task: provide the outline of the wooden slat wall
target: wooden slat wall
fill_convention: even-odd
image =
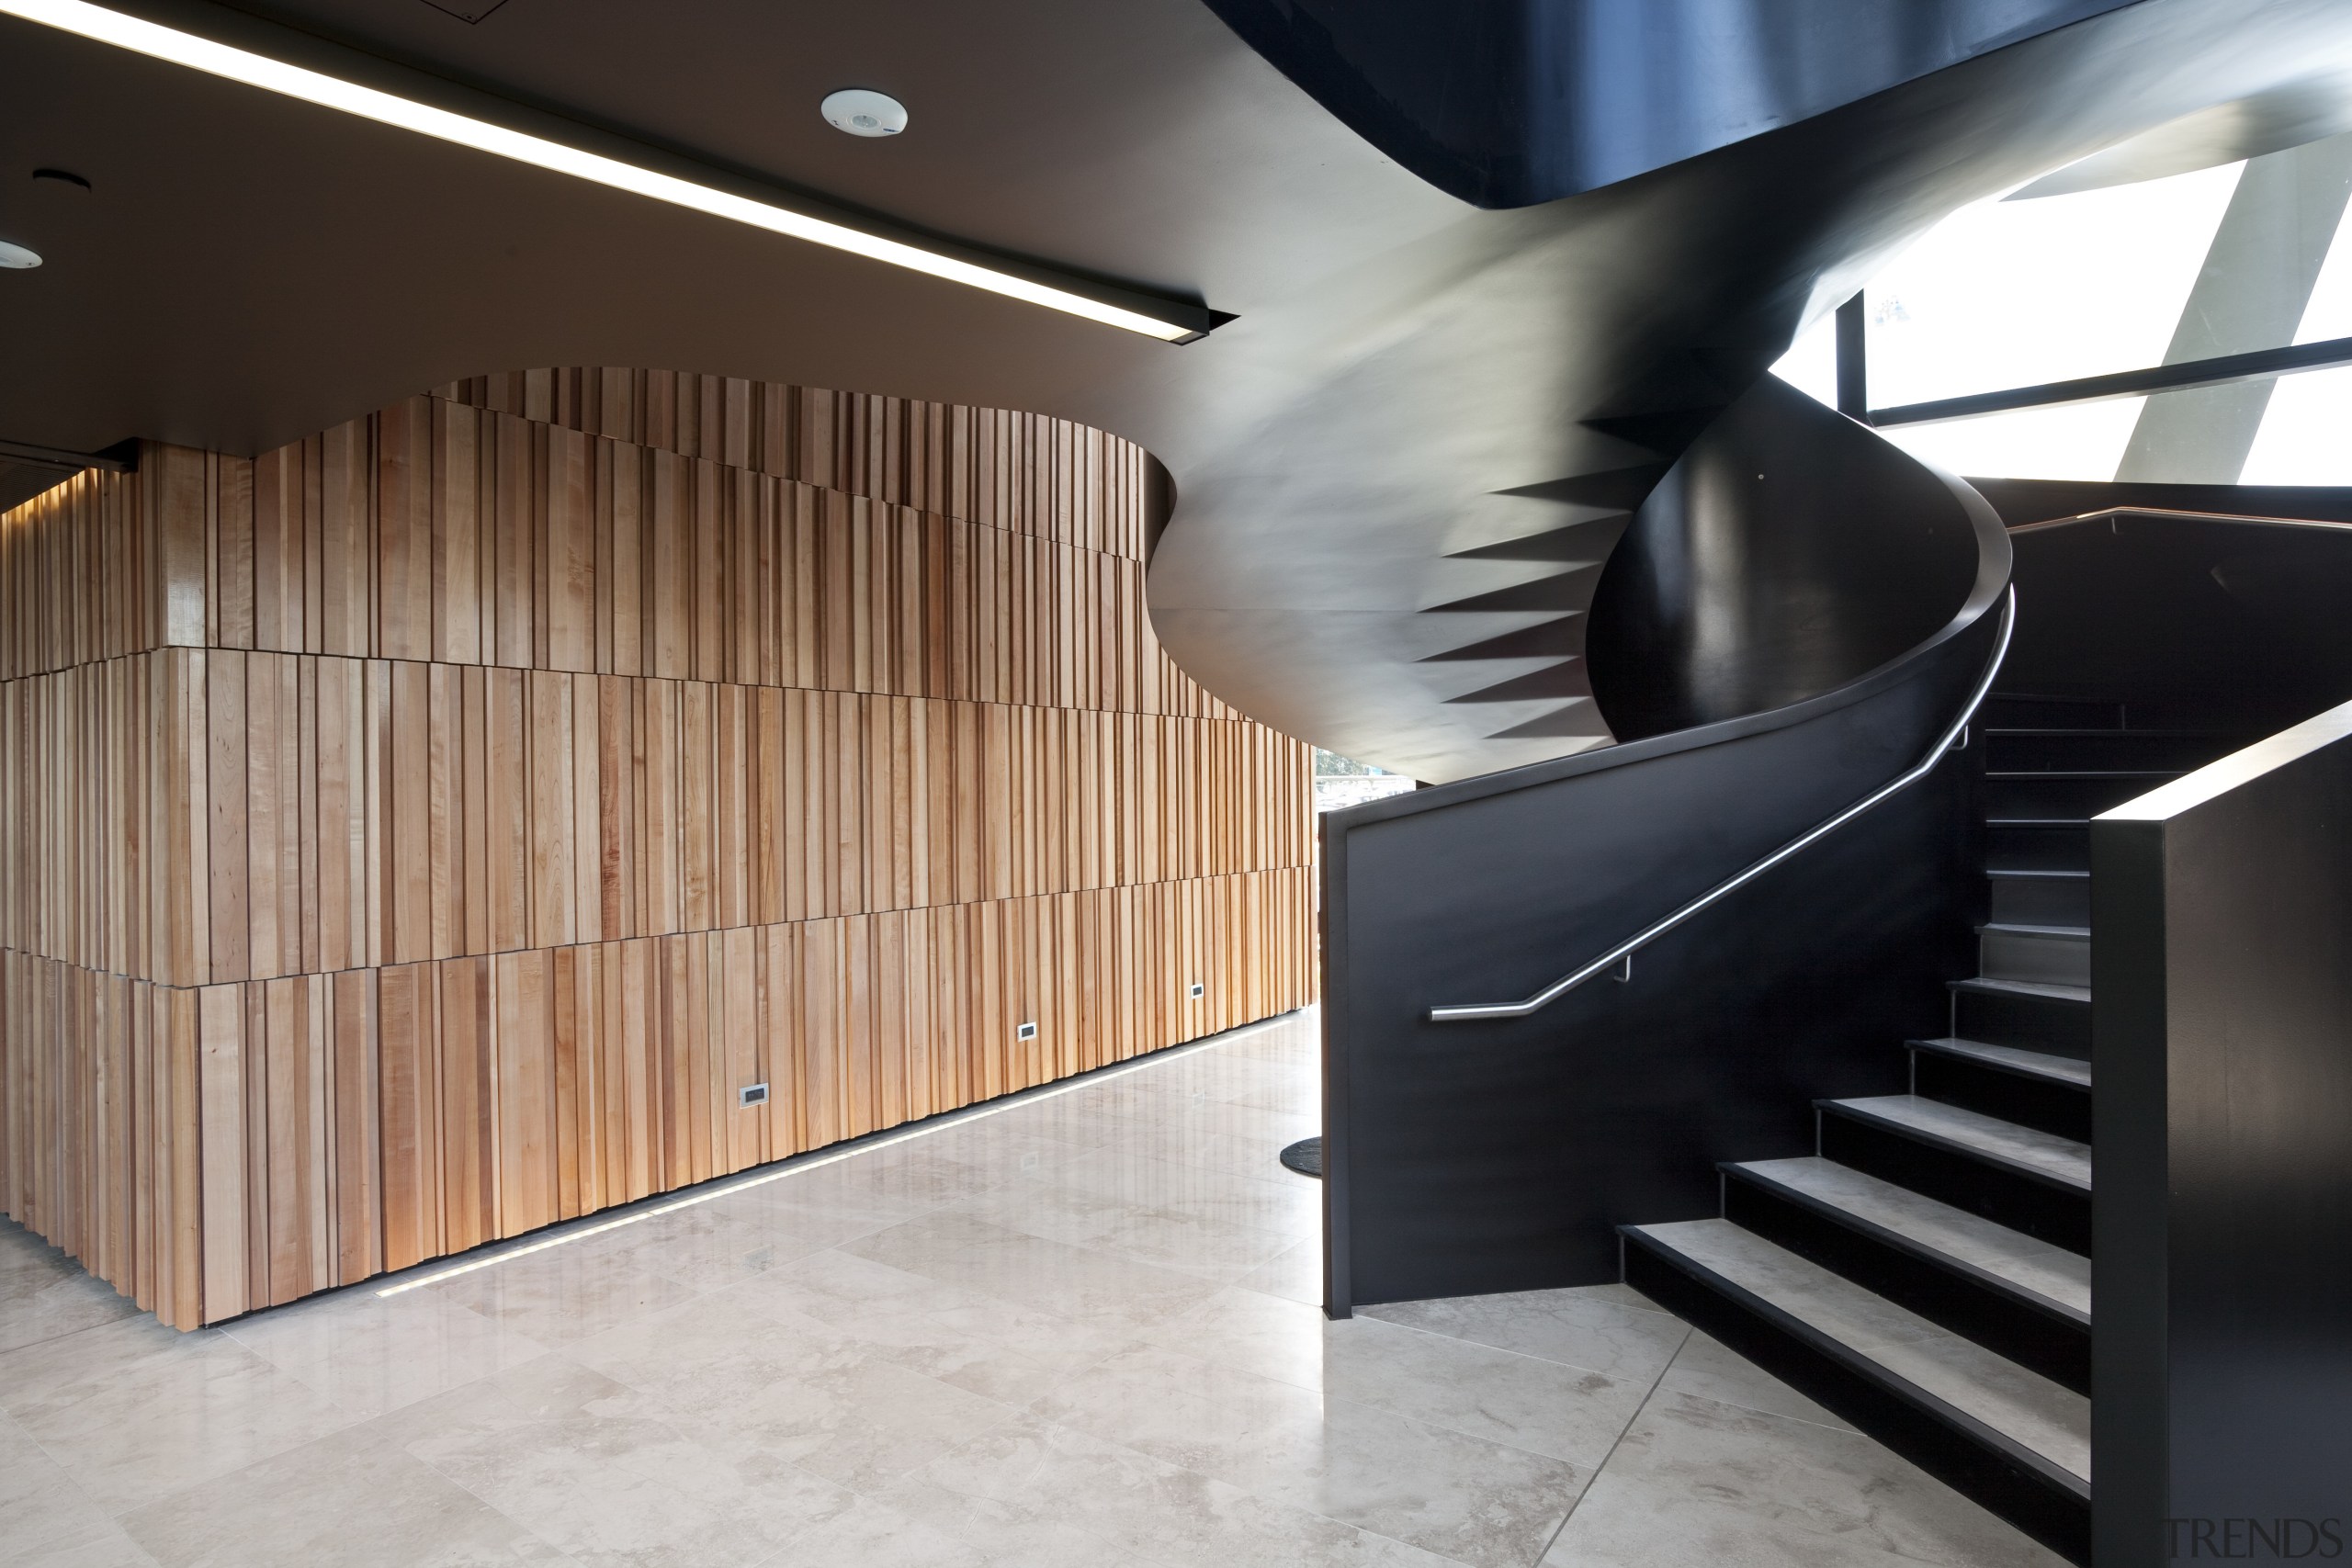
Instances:
[[[1149,459],[1101,432],[1027,416],[658,373],[568,370],[477,378],[250,461],[153,446],[134,476],[85,475],[0,521],[0,1203],[171,1323],[191,1326],[1170,1044],[1311,1000],[1311,818],[1306,748],[1226,710],[1166,660],[1142,607]],[[765,1080],[768,1106],[737,1110],[738,1086]]]
[[[1306,753],[1300,744],[1248,722],[400,661],[171,649],[0,684],[0,746],[32,763],[0,775],[0,947],[144,979],[191,986],[1304,865],[1310,853]]]
[[[191,1329],[204,1321],[197,993],[86,970],[20,953],[0,952],[0,1198],[8,1215],[48,1238],[170,1325]]]
[[[901,411],[864,435],[897,451],[897,433],[925,410],[975,432],[949,447],[975,475],[968,485],[859,476],[879,491],[938,491],[972,515],[911,506],[426,396],[248,461],[151,444],[135,476],[85,474],[20,508],[0,539],[0,679],[11,679],[172,645],[382,658],[1223,718],[1238,716],[1176,669],[1152,637],[1143,593],[1145,456],[1130,445],[1061,422],[858,398]],[[124,587],[124,575],[144,573],[147,592]]]

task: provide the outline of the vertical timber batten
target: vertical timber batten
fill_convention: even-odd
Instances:
[[[474,378],[250,460],[150,444],[134,474],[84,474],[0,519],[0,1207],[173,1324],[187,1328],[1282,1012],[1313,999],[1307,750],[1235,714],[1176,670],[1151,637],[1144,598],[1150,458],[1111,435],[1041,417],[669,373],[571,369]],[[740,1109],[736,1089],[764,1080],[768,1102]]]

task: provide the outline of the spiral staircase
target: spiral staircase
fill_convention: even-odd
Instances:
[[[1608,6],[1497,5],[1433,26],[1407,7],[1211,0],[1239,35],[1319,102],[1423,179],[1493,211],[1479,244],[1424,246],[1408,290],[1367,274],[1289,339],[1331,352],[1316,377],[1233,412],[1223,441],[1176,467],[1181,503],[1152,565],[1154,622],[1185,666],[1250,712],[1435,786],[1344,812],[1325,825],[1327,1308],[1624,1279],[2064,1554],[2115,1566],[2162,1560],[2163,1523],[2204,1495],[2184,1437],[2112,1447],[2094,1507],[2092,1441],[2186,1396],[2185,1352],[2139,1312],[2125,1331],[2093,1336],[2094,1230],[2154,1253],[2144,1133],[2167,1112],[2139,1091],[2093,1114],[2092,819],[2352,695],[2341,631],[2232,595],[2232,561],[2274,549],[2340,571],[2352,536],[2251,495],[2125,517],[2120,498],[2010,514],[1763,374],[1786,343],[1937,215],[2345,55],[2344,17],[2301,6],[2041,5],[1995,42],[1967,5],[1934,7],[1948,54],[1845,51],[1742,128],[1688,75],[1697,8],[1670,6],[1613,31]],[[1782,15],[1726,52],[1763,80],[1835,6]],[[2093,1154],[2121,1137],[2135,1150],[2122,1193],[2092,1187]],[[2283,1446],[2247,1409],[2223,1423],[2245,1453]]]

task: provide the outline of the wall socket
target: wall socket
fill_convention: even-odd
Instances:
[[[1019,1023],[1016,1027],[1016,1040],[1024,1042],[1035,1039],[1038,1032],[1038,1025],[1033,1021]]]
[[[763,1103],[769,1099],[769,1086],[763,1082],[743,1087],[739,1091],[739,1108],[747,1108]]]
[[[1204,997],[1205,989],[1204,982],[1194,981],[1190,984],[1188,993],[1189,997],[1193,998],[1200,998]]]

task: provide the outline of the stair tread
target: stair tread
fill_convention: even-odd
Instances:
[[[1996,933],[2084,942],[2087,942],[2091,934],[2090,928],[2084,926],[2061,926],[2003,922],[1987,922],[1975,928],[1978,934]]]
[[[2228,732],[2198,729],[2131,728],[2084,727],[1986,727],[1986,734],[2013,735],[2128,737],[2154,737],[2169,739],[2226,739]]]
[[[1900,1131],[1920,1134],[1978,1156],[2087,1192],[2092,1187],[2090,1145],[1912,1094],[1822,1101],[1818,1103]]]
[[[1981,976],[1946,983],[1951,990],[1986,994],[2019,995],[2088,1004],[2092,998],[2091,987],[2045,982],[2017,980]]]
[[[1784,1313],[1849,1352],[1942,1402],[2087,1485],[2091,1468],[2088,1400],[1727,1220],[1711,1219],[1629,1227],[1657,1246]]]
[[[1973,1059],[2037,1077],[2089,1089],[2092,1080],[2089,1062],[2019,1047],[1952,1037],[1912,1041],[1915,1047]]]
[[[1988,778],[2017,779],[2088,778],[2093,779],[2171,778],[2183,776],[2188,770],[2171,769],[2060,769],[1994,770],[1988,769],[1984,776]]]
[[[2017,1292],[2086,1321],[2090,1312],[2090,1259],[1882,1179],[1816,1156],[1739,1164],[1728,1167],[1809,1197],[1818,1203],[1895,1234],[1920,1247],[1996,1278]]]

